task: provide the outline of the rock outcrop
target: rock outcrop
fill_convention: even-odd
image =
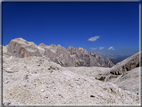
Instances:
[[[102,67],[107,67],[105,66],[112,67],[114,65],[111,60],[110,60],[107,58],[102,58],[98,56],[95,52],[90,52],[90,55],[93,56]]]
[[[139,62],[142,61],[142,55],[141,58],[140,57],[141,60],[140,60],[139,60],[139,55],[142,54],[141,51],[139,52],[124,60],[118,63],[114,66],[112,67],[110,72],[111,74],[120,75],[135,68],[138,67],[139,67],[140,64],[141,63]]]
[[[50,60],[55,62],[61,65],[62,66],[66,67],[71,66],[87,66],[87,67],[91,66],[95,66],[112,67],[114,64],[107,58],[101,58],[96,54],[92,52],[89,54],[86,49],[79,47],[79,49],[68,46],[70,47],[67,49],[66,49],[60,45],[56,46],[57,45],[52,44],[48,46],[42,43],[37,46],[35,43],[31,42],[29,42],[21,38],[17,38],[12,40],[11,40],[9,44],[8,44],[6,48],[7,50],[8,51],[3,54],[7,54],[9,56],[14,56],[22,58],[33,56],[43,57],[44,56],[50,58]]]
[[[67,69],[79,75],[92,77],[98,80],[102,81],[106,83],[113,83],[115,84],[120,88],[124,90],[126,90],[134,93],[138,95],[140,95],[140,89],[141,91],[140,82],[140,77],[141,67],[138,67],[131,70],[122,75],[116,75],[110,74],[110,69],[112,68],[100,67],[67,67]]]
[[[124,90],[128,90],[135,93],[139,95],[140,93],[139,94],[140,90],[140,78],[139,80],[140,76],[140,73],[141,67],[136,67],[138,68],[135,68],[131,70],[130,71],[125,73],[125,74],[122,75],[115,79],[117,80],[113,81],[113,83],[117,84],[117,86]]]
[[[107,58],[102,58],[98,56],[98,55],[93,52],[90,52],[90,54],[84,49],[83,48],[79,48],[79,49],[68,46],[70,47],[67,49],[73,57],[74,55],[78,61],[76,64],[76,66],[99,66],[108,67],[112,67],[114,64]]]
[[[9,53],[13,56],[24,58],[24,57],[37,56],[41,56],[40,52],[39,51],[35,46],[37,45],[32,42],[28,42],[25,40],[21,38],[16,39],[18,38],[11,40],[12,41],[8,44],[7,49],[8,52],[6,53]]]

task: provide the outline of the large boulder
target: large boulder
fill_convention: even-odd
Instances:
[[[115,79],[117,80],[113,81],[113,83],[117,84],[120,88],[124,90],[128,90],[137,94],[139,94],[140,90],[140,71],[141,67],[136,67],[138,68],[135,68],[131,70],[130,71],[125,73],[125,74],[122,75]]]
[[[141,53],[141,51],[139,52],[124,60],[116,64],[116,65],[111,68],[110,72],[111,74],[120,75],[135,68],[138,67],[139,67],[140,63],[140,61],[142,58],[142,56],[139,61],[139,56]]]

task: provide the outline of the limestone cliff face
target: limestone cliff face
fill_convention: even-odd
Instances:
[[[75,66],[75,57],[71,57],[70,53],[63,47],[62,48],[59,44],[57,47],[56,45],[56,52],[54,58],[54,60],[53,61],[58,63],[63,66],[67,66],[65,67],[70,66]]]
[[[90,54],[85,50],[87,49],[82,48],[76,49],[78,48],[69,47],[67,50],[69,51],[71,55],[75,55],[78,60],[78,63],[75,65],[80,66],[99,66],[108,67],[112,67],[114,64],[107,58],[102,58],[98,56],[98,55],[93,52],[90,52]]]
[[[88,54],[87,50],[83,48],[79,47],[79,49],[78,49],[81,53],[86,54]]]
[[[56,46],[57,45],[52,44],[49,46],[46,45],[42,43],[37,46],[34,42],[29,42],[21,38],[18,38],[11,40],[7,47],[7,51],[6,54],[8,54],[14,56],[23,58],[33,56],[37,56],[42,57],[42,56],[50,58],[50,60],[55,62],[61,65],[62,66],[89,66],[95,66],[112,67],[114,64],[107,58],[101,58],[96,54],[92,52],[89,54],[86,49],[80,47],[77,49],[78,48],[68,47],[70,48],[66,49],[60,45]]]
[[[21,57],[21,58],[33,56],[41,56],[39,50],[35,47],[36,45],[35,44],[31,42],[27,42],[27,41],[21,38],[16,39],[10,40],[12,41],[8,44],[7,48],[8,54],[10,51],[11,55],[13,55],[17,57]]]
[[[124,74],[124,73],[133,69],[137,67],[139,67],[140,63],[140,61],[142,62],[142,57],[140,58],[141,60],[140,59],[139,61],[139,55],[142,54],[142,51],[139,52],[124,60],[118,63],[114,66],[112,67],[110,73],[117,75],[119,75]]]
[[[90,55],[94,57],[95,60],[96,58],[96,60],[99,64],[100,66],[107,67],[111,67],[115,65],[111,62],[113,61],[111,61],[107,58],[102,58],[98,56],[95,52],[90,52]]]
[[[83,48],[79,48],[79,49],[68,46],[70,47],[66,50],[72,55],[73,57],[74,55],[77,60],[75,64],[75,66],[90,66],[90,57],[87,51]],[[95,65],[94,64],[94,66],[95,66]]]

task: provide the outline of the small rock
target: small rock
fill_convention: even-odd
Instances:
[[[8,79],[5,83],[5,84],[9,83]]]
[[[90,95],[90,97],[96,97],[94,95]]]
[[[42,89],[40,90],[43,92],[46,90]]]
[[[48,96],[44,97],[47,98],[48,98]]]
[[[24,78],[24,79],[28,79],[28,75],[27,74]]]
[[[64,97],[60,94],[58,94],[59,96],[63,98]]]

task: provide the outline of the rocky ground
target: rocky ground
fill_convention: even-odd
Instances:
[[[141,67],[138,67],[129,71],[122,75],[114,75],[110,74],[110,70],[111,70],[110,68],[100,67],[65,67],[69,70],[79,75],[87,76],[92,77],[94,77],[96,79],[104,82],[117,84],[118,87],[124,89],[122,90],[127,90],[135,93],[136,94],[140,94],[140,73]]]
[[[126,77],[130,77],[129,73],[124,75],[117,75],[112,79],[107,78],[111,77],[109,71],[112,68],[98,67],[61,67],[60,65],[53,62],[46,57],[39,57],[33,56],[26,58],[18,58],[13,56],[9,57],[3,56],[3,61],[4,59],[3,66],[3,101],[4,105],[126,105],[140,105],[140,94],[137,94],[136,90],[132,90],[121,88],[121,84],[116,83],[122,82]],[[130,73],[135,74],[138,69],[134,69]],[[138,82],[140,78],[136,75]],[[114,82],[111,81],[114,79]]]

